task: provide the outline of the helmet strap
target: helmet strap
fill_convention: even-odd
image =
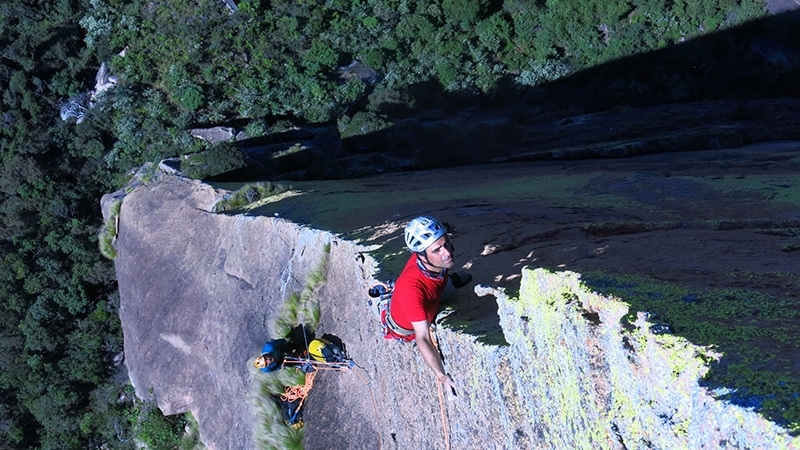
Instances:
[[[425,252],[416,252],[417,257],[418,261],[418,265],[428,277],[433,278],[437,278],[441,277],[446,269],[437,267],[432,264],[429,260]],[[438,269],[440,271],[431,270],[431,268]]]

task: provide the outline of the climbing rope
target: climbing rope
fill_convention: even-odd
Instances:
[[[437,387],[440,406],[441,415],[443,426],[444,433],[445,445],[446,450],[450,450],[449,439],[449,435],[444,406],[443,393],[442,384],[437,378]]]
[[[376,421],[376,432],[378,436],[378,450],[382,450],[382,444],[380,434],[380,426],[378,410],[370,385],[371,383],[366,380],[363,375],[356,370],[354,362],[350,360],[335,362],[320,361],[312,359],[308,357],[308,344],[304,329],[304,338],[306,342],[306,351],[302,358],[290,357],[285,357],[284,366],[295,366],[297,369],[305,372],[305,384],[301,386],[289,386],[285,387],[285,392],[280,397],[282,401],[293,402],[299,399],[300,401],[294,412],[296,415],[300,410],[313,386],[314,379],[318,370],[333,370],[342,371],[350,369],[362,380],[367,387],[371,399]]]
[[[313,386],[313,382],[316,374],[316,372],[309,372],[305,374],[305,384],[301,386],[289,386],[285,387],[285,392],[280,397],[282,401],[293,402],[299,399],[301,400],[300,405],[296,410],[299,410]]]
[[[443,427],[443,431],[445,442],[445,449],[450,450],[448,426],[445,411],[443,393],[442,383],[437,377],[436,381],[442,422]],[[441,358],[441,352],[438,346],[438,342],[435,333],[434,327],[430,327],[429,330],[431,341],[435,349],[439,352]]]
[[[378,437],[378,450],[381,450],[382,447],[380,435],[380,426],[378,410],[376,404],[372,391],[370,387],[371,382],[367,382],[367,380],[357,371],[353,367],[352,371],[358,375],[365,384],[369,392],[373,407],[375,415],[376,423],[376,430]]]

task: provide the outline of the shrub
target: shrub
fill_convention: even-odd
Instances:
[[[391,127],[392,123],[386,120],[385,116],[381,116],[371,111],[364,112],[360,111],[354,114],[352,118],[345,116],[340,117],[338,121],[338,129],[342,138],[367,134]]]
[[[244,128],[244,132],[247,136],[251,138],[263,136],[269,133],[269,127],[265,119],[259,118],[250,121]]]
[[[188,413],[184,415],[164,416],[155,404],[151,402],[142,402],[137,409],[133,409],[134,416],[131,418],[134,423],[134,432],[136,439],[146,445],[147,448],[160,449],[176,449],[180,446],[186,425],[189,423],[187,419]]]
[[[243,167],[245,165],[244,158],[240,150],[232,142],[220,142],[203,151],[189,155],[182,166],[181,170],[187,176],[194,179],[203,179]]]

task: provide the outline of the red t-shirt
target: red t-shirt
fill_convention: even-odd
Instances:
[[[448,275],[433,278],[425,273],[417,266],[417,255],[413,254],[396,281],[392,294],[390,312],[392,318],[398,326],[408,329],[413,329],[411,323],[425,320],[432,324],[438,311],[440,297],[446,286]],[[414,335],[409,337],[413,339]]]

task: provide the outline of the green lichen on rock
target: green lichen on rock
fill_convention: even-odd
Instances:
[[[543,269],[524,269],[518,299],[498,296],[499,314],[502,327],[509,345],[510,382],[541,441],[558,447],[571,448],[618,448],[621,443],[629,448],[653,446],[657,448],[697,448],[720,436],[733,446],[748,447],[757,443],[768,448],[780,448],[798,444],[798,439],[747,409],[714,399],[700,383],[710,370],[710,364],[722,357],[713,347],[697,345],[683,336],[667,333],[650,321],[652,314],[630,307],[624,296],[601,294],[587,286],[579,274],[568,272],[553,273]],[[746,418],[743,424],[737,417]]]
[[[545,441],[572,448],[608,448],[609,435],[605,413],[607,396],[597,392],[591,366],[599,355],[590,355],[591,351],[581,347],[593,336],[590,327],[577,327],[572,324],[585,322],[582,304],[595,301],[586,297],[595,295],[571,288],[577,283],[577,274],[555,276],[545,271],[532,271],[524,270],[519,298],[509,300],[500,306],[501,326],[515,356],[512,360],[515,383],[529,411],[537,412],[531,417],[544,436]],[[580,433],[572,432],[579,429]]]
[[[796,320],[800,307],[798,300],[773,296],[756,290],[732,288],[699,291],[676,284],[660,282],[642,277],[619,276],[595,272],[582,275],[586,285],[605,294],[620,297],[630,304],[632,311],[647,312],[647,326],[657,326],[669,332],[660,336],[665,339],[670,334],[684,338],[702,347],[713,347],[721,356],[717,361],[698,354],[709,366],[701,380],[718,398],[752,406],[765,417],[791,430],[798,430],[798,412],[800,382],[789,360],[800,351],[800,327]],[[758,274],[792,283],[797,277],[789,274]],[[633,313],[626,317],[626,323],[634,323],[637,319]],[[748,274],[735,274],[737,278]]]

